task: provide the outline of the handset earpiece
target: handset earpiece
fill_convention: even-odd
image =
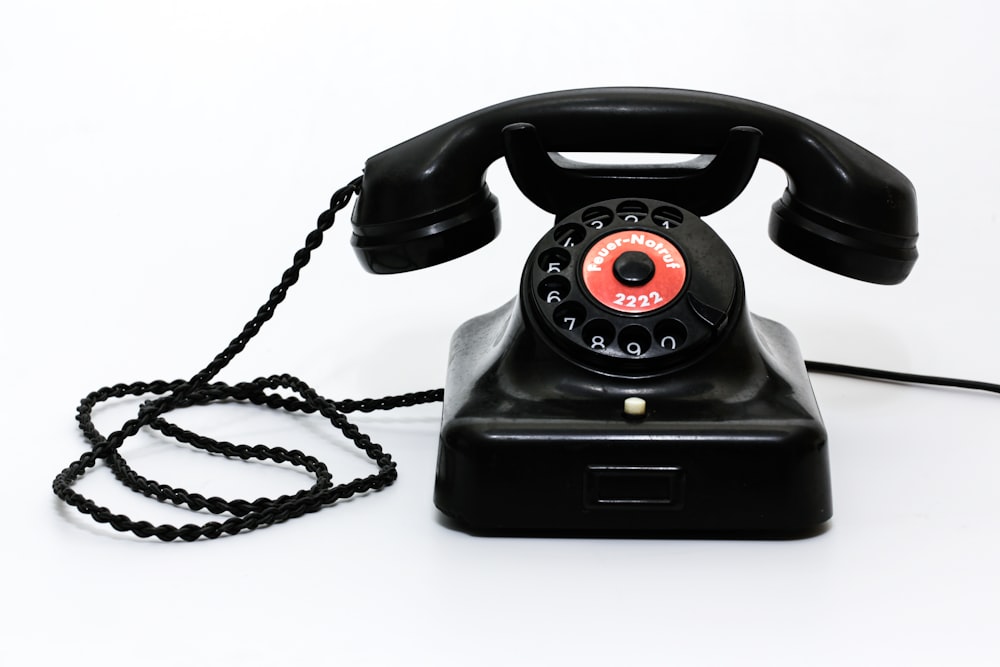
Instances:
[[[509,101],[463,116],[371,157],[366,164],[362,190],[353,215],[354,234],[352,242],[363,264],[374,273],[394,273],[431,266],[466,254],[490,242],[500,230],[497,202],[485,183],[485,169],[505,153],[504,128],[516,123],[531,123],[548,152],[595,151],[684,153],[720,155],[733,127],[748,126],[760,131],[759,157],[779,165],[788,173],[788,188],[773,208],[769,229],[771,238],[783,249],[812,264],[856,279],[885,284],[899,283],[907,276],[916,260],[917,224],[915,194],[911,183],[895,168],[844,137],[816,123],[776,108],[743,99],[701,92],[650,88],[598,88],[542,94]]]

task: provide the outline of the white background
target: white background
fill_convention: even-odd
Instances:
[[[0,663],[273,665],[277,664],[508,665],[517,664],[978,665],[1000,663],[997,397],[818,376],[814,385],[830,434],[836,518],[818,537],[793,541],[524,539],[472,537],[443,525],[431,503],[439,409],[436,405],[358,419],[400,462],[401,479],[387,490],[255,533],[208,542],[167,544],[120,535],[62,507],[49,490],[52,477],[84,450],[72,417],[78,397],[106,383],[190,376],[230,339],[263,301],[334,189],[358,174],[366,157],[433,126],[497,101],[550,90],[611,84],[694,88],[748,97],[804,115],[846,135],[902,169],[918,188],[922,256],[908,282],[892,288],[862,284],[808,266],[774,247],[765,236],[769,207],[785,183],[780,169],[764,163],[739,202],[709,219],[742,261],[751,308],[792,328],[808,358],[999,381],[997,294],[999,11],[992,2],[593,2],[46,2],[6,2],[0,8],[0,213],[3,223],[2,409],[3,562],[0,571]],[[331,397],[381,395],[442,385],[450,332],[463,320],[496,307],[514,294],[523,258],[551,220],[522,198],[498,164],[487,179],[501,200],[505,228],[498,241],[466,258],[418,273],[387,277],[366,275],[354,260],[344,215],[272,323],[222,377],[237,381],[274,372],[294,372]],[[219,461],[143,436],[129,443],[124,453],[143,474],[208,494],[252,498],[289,492],[310,481],[284,468]],[[299,447],[329,461],[342,480],[371,470],[317,421],[226,406],[178,414],[177,421],[221,437]],[[121,490],[101,468],[77,487],[119,512],[181,524],[196,518]],[[135,409],[132,403],[97,414],[106,433]]]

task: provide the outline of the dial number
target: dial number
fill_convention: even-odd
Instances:
[[[643,310],[647,309],[651,306],[657,306],[664,302],[664,298],[656,291],[652,291],[647,294],[632,295],[628,295],[624,293],[616,293],[613,302],[614,305],[621,306],[632,309],[639,309]]]

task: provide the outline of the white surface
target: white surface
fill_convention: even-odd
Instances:
[[[431,503],[438,411],[434,406],[358,419],[398,459],[402,477],[386,491],[249,535],[197,544],[163,544],[118,535],[62,508],[48,490],[52,477],[83,450],[72,415],[79,396],[106,383],[190,375],[224,345],[266,296],[332,191],[358,173],[366,157],[433,126],[488,104],[531,93],[601,84],[685,87],[735,94],[782,107],[832,127],[898,166],[918,187],[922,257],[909,281],[892,289],[857,283],[807,266],[766,240],[767,210],[784,185],[781,171],[764,164],[739,202],[710,219],[741,259],[753,310],[790,326],[809,358],[1000,381],[996,350],[998,214],[998,6],[988,2],[564,2],[63,3],[6,1],[0,9],[0,214],[4,223],[2,361],[4,566],[0,571],[0,661],[4,664],[213,664],[548,664],[975,665],[1000,663],[997,397],[821,377],[814,384],[830,433],[836,515],[825,534],[801,541],[483,539],[443,527]],[[364,275],[348,246],[349,227],[341,220],[272,323],[222,377],[235,381],[282,370],[300,375],[329,397],[380,395],[441,385],[450,333],[460,322],[513,296],[523,258],[548,222],[495,166],[488,179],[502,202],[505,231],[493,245],[459,261],[406,276]],[[289,491],[309,481],[298,473],[208,459],[146,438],[125,452],[141,473],[211,494],[252,497]],[[233,407],[178,416],[180,422],[218,435],[308,449],[352,475],[369,470],[316,422]],[[189,516],[122,491],[102,469],[78,486],[113,508],[154,520],[187,523]],[[119,406],[98,415],[106,431],[129,414]]]

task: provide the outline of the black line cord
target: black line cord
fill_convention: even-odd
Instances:
[[[302,380],[290,375],[274,375],[232,385],[212,380],[238,355],[271,317],[310,260],[312,252],[321,245],[324,233],[333,225],[335,216],[361,190],[360,176],[333,194],[329,209],[319,216],[317,223],[267,299],[239,333],[208,365],[187,380],[124,383],[98,389],[82,399],[77,411],[77,422],[91,448],[59,473],[53,481],[53,492],[63,501],[98,522],[143,538],[154,537],[164,541],[209,539],[249,531],[311,513],[353,495],[380,490],[394,482],[398,474],[392,457],[347,419],[346,413],[394,409],[443,400],[443,388],[373,399],[333,401],[320,395]],[[374,462],[378,472],[336,486],[325,463],[300,451],[262,445],[247,445],[215,440],[184,429],[162,418],[167,412],[186,407],[226,401],[240,401],[287,411],[320,414]],[[187,445],[229,457],[287,463],[306,470],[315,477],[315,484],[294,494],[251,501],[207,496],[143,477],[130,467],[119,451],[126,440],[148,427]],[[117,514],[72,489],[74,483],[88,473],[101,460],[122,484],[140,494],[192,510],[230,516],[225,520],[179,526],[136,521],[123,514]],[[806,362],[809,371],[903,382],[967,388],[1000,393],[1000,385],[972,381],[902,373],[819,362]],[[131,396],[154,396],[143,403],[136,416],[106,437],[93,424],[92,411],[101,402]]]
[[[374,399],[333,401],[320,395],[302,380],[289,375],[276,375],[231,385],[212,381],[272,317],[334,221],[335,214],[345,207],[360,189],[360,177],[334,193],[328,210],[320,215],[315,229],[311,231],[265,302],[237,336],[203,369],[187,380],[137,382],[101,388],[83,398],[77,410],[77,421],[91,448],[58,474],[53,482],[53,491],[58,497],[82,513],[121,532],[168,541],[179,539],[191,541],[248,531],[316,511],[343,498],[383,488],[397,479],[396,465],[391,456],[347,419],[345,413],[384,410],[438,401],[443,399],[443,390],[439,389]],[[325,463],[300,451],[262,445],[252,446],[219,441],[187,431],[162,418],[170,410],[221,401],[242,401],[293,412],[320,413],[374,462],[378,472],[336,486]],[[205,496],[145,478],[132,469],[119,452],[125,441],[147,426],[192,447],[231,457],[288,463],[310,472],[317,480],[310,488],[276,498],[262,498],[252,501]],[[98,461],[103,461],[121,483],[137,493],[194,510],[229,515],[227,520],[179,526],[137,521],[99,505],[71,488],[75,482],[90,471]],[[91,418],[95,405],[110,399],[150,395],[158,397],[144,402],[137,415],[105,438],[96,428]],[[292,393],[291,397],[274,392],[281,390]]]
[[[832,374],[867,379],[873,379],[912,384],[920,384],[985,391],[996,393],[1000,393],[1000,384],[954,378],[907,373],[832,363],[806,360],[805,364],[808,371],[812,373]]]

